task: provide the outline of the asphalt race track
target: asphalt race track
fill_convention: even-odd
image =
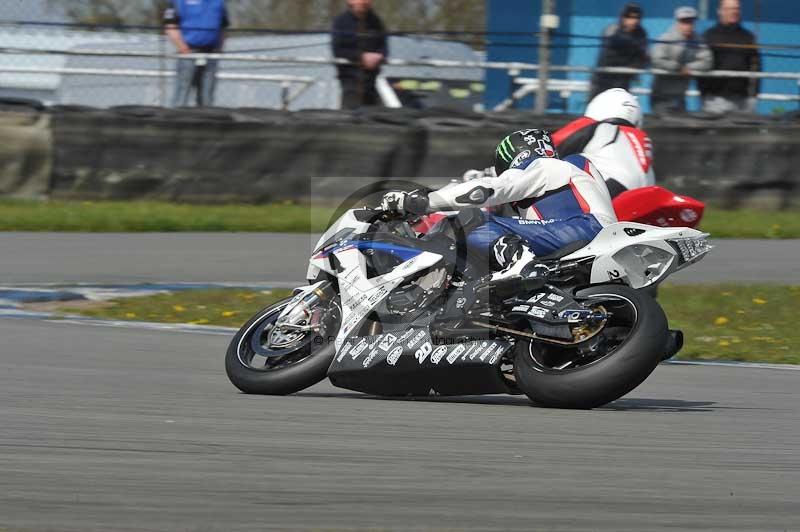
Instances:
[[[269,529],[562,530],[797,530],[800,525],[800,454],[797,447],[800,434],[800,371],[698,366],[661,365],[646,383],[627,397],[595,411],[547,410],[530,406],[524,398],[504,396],[394,400],[372,398],[322,384],[289,398],[238,394],[225,377],[221,357],[228,340],[225,336],[148,331],[22,320],[0,320],[0,530],[49,531],[177,530],[198,531],[245,531]]]
[[[0,233],[0,284],[67,282],[105,283],[184,282],[269,282],[294,285],[303,280],[309,256],[319,235],[235,233],[173,233],[103,234],[49,233]],[[800,240],[716,240],[711,254],[698,264],[669,278],[670,282],[695,283],[743,281],[800,284]]]
[[[401,400],[381,399],[337,389],[326,382],[290,397],[246,396],[228,382],[222,362],[229,335],[162,331],[27,319],[0,319],[0,532],[105,531],[399,530],[799,530],[800,522],[800,370],[663,364],[637,391],[594,412],[533,408],[524,397],[498,396]],[[252,282],[295,282],[301,280],[311,239],[294,235],[104,235],[0,234],[0,285],[31,283]],[[683,281],[757,280],[799,283],[800,241],[721,241],[711,257]]]

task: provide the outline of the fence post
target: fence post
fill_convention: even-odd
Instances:
[[[539,69],[538,74],[539,84],[536,101],[535,110],[538,114],[544,114],[547,109],[547,104],[549,99],[548,84],[550,69],[550,35],[552,30],[557,28],[559,24],[558,17],[555,13],[555,0],[543,0],[540,22],[538,58]]]

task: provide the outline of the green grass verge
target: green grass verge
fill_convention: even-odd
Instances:
[[[728,210],[709,208],[705,211],[701,224],[700,229],[710,233],[713,238],[742,238],[775,239],[800,238],[800,211],[796,210],[777,211],[773,210],[743,209]]]
[[[236,289],[213,289],[209,290],[193,290],[139,297],[126,297],[92,305],[77,305],[66,302],[56,308],[59,313],[77,314],[96,318],[167,323],[182,323],[238,327],[259,310],[290,295],[291,290],[281,289],[258,291]]]
[[[678,359],[729,360],[800,364],[800,330],[796,320],[800,304],[800,286],[753,285],[675,286],[666,285],[660,288],[658,298],[670,321],[670,327],[684,330],[686,343]],[[258,310],[288,295],[288,289],[258,292],[236,289],[188,291],[163,295],[116,299],[106,306],[71,308],[69,302],[60,307],[61,311],[108,319],[155,321],[170,323],[190,323],[238,327]]]
[[[660,287],[658,299],[670,320],[670,327],[684,330],[686,343],[678,358],[685,359],[754,361],[776,363],[800,364],[800,330],[797,319],[800,308],[800,286],[751,285],[667,286]]]
[[[321,232],[328,226],[335,209],[330,207],[289,204],[253,205],[200,205],[143,201],[41,201],[0,199],[0,231],[129,232],[225,231],[286,232]],[[800,238],[800,214],[797,210],[779,211],[747,209],[729,210],[708,207],[700,229],[710,232],[714,238]]]
[[[100,202],[7,200],[0,200],[0,231],[120,232],[238,232],[242,231],[265,232],[319,232],[325,229],[334,212],[333,208],[291,204],[253,205],[200,205],[143,201],[104,201]]]

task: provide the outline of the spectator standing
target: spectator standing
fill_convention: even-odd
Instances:
[[[332,29],[332,47],[334,56],[352,62],[347,65],[336,65],[342,93],[342,108],[347,109],[379,105],[380,100],[375,87],[375,82],[381,67],[388,53],[386,32],[384,24],[372,8],[372,0],[347,0],[348,9],[334,19]]]
[[[608,26],[603,33],[603,44],[597,66],[602,67],[617,67],[644,68],[648,63],[647,48],[647,35],[641,24],[643,10],[638,4],[630,3],[625,5],[621,12],[619,22]],[[592,77],[590,99],[609,88],[622,88],[627,90],[635,76],[632,74],[596,73]]]
[[[171,0],[171,6],[165,10],[164,17],[167,36],[180,54],[221,52],[224,42],[224,30],[230,25],[225,0]],[[175,87],[172,103],[173,107],[187,106],[192,86],[196,87],[196,101],[198,106],[213,105],[218,59],[184,59],[177,60]]]
[[[653,47],[651,57],[651,67],[676,73],[667,75],[656,75],[652,84],[651,101],[653,110],[658,113],[686,112],[685,93],[688,88],[690,79],[689,70],[699,71],[710,70],[712,63],[712,55],[708,46],[699,41],[699,37],[695,31],[695,22],[697,18],[696,8],[686,6],[675,9],[675,24],[666,32],[659,37],[659,41]]]
[[[704,34],[705,41],[711,49],[713,56],[713,69],[755,72],[761,71],[760,56],[757,49],[755,35],[741,26],[741,10],[739,0],[721,0],[718,9],[718,24],[707,30]],[[751,112],[755,111],[756,99],[759,89],[759,80],[747,78],[723,78],[700,78],[698,83],[703,99],[703,110],[720,114],[736,110]]]

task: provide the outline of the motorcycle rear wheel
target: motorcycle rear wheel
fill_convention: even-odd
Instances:
[[[515,360],[515,375],[518,386],[535,403],[542,406],[558,408],[589,409],[604,405],[625,395],[642,383],[652,372],[661,360],[668,337],[668,325],[663,310],[651,296],[622,285],[600,285],[581,290],[577,294],[578,298],[597,301],[611,313],[608,323],[594,341],[598,342],[598,352],[580,356],[575,348],[554,347],[535,341],[518,342]]]
[[[290,297],[260,311],[241,327],[232,340],[227,349],[225,363],[227,375],[232,383],[243,392],[251,394],[282,395],[294,393],[316,384],[324,379],[335,354],[334,342],[324,334],[299,342],[296,350],[282,350],[280,356],[263,356],[255,351],[254,342],[263,347],[265,332],[292,298]]]

